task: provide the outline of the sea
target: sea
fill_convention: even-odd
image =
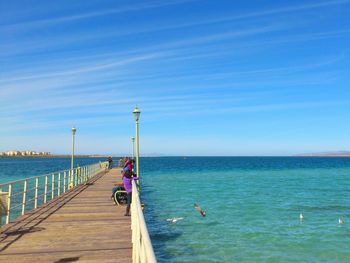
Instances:
[[[350,158],[322,157],[142,157],[140,161],[141,198],[145,206],[144,212],[147,225],[158,262],[350,262]],[[0,158],[0,183],[70,168],[70,158]],[[90,164],[106,160],[95,158],[77,158],[76,162],[81,165]],[[205,218],[195,209],[194,204],[199,205],[206,213]],[[178,218],[175,223],[168,219]],[[343,220],[344,224],[339,224],[339,219]],[[299,219],[302,213],[304,220]]]

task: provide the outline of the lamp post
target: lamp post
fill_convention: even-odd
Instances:
[[[135,137],[133,137],[131,138],[132,142],[132,159],[134,159],[134,155],[135,145]]]
[[[74,126],[72,129],[72,148],[71,165],[71,169],[69,181],[69,188],[72,188],[73,186],[73,177],[74,169],[73,171],[74,167],[74,153],[75,141],[75,137],[76,129]]]
[[[139,117],[141,112],[139,110],[137,106],[136,106],[133,111],[134,117],[135,117],[136,125],[136,137],[135,135],[136,143],[136,173],[138,177],[140,177],[139,170]]]
[[[71,170],[73,170],[74,166],[74,153],[75,141],[75,137],[76,129],[74,126],[72,129],[72,149],[71,164]]]

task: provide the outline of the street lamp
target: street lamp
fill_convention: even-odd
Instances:
[[[74,167],[74,153],[75,141],[75,137],[76,129],[74,126],[72,129],[72,148],[71,165],[71,170],[69,176],[70,174],[69,178],[69,182],[68,186],[70,190],[73,186],[73,179],[74,169],[73,171]]]
[[[131,138],[132,142],[132,159],[134,159],[134,155],[135,145],[135,137],[133,137]]]
[[[71,170],[73,170],[74,166],[74,153],[75,141],[75,137],[76,129],[74,126],[72,129],[72,149],[71,164]]]
[[[136,125],[136,158],[136,173],[138,177],[140,177],[139,170],[139,117],[141,112],[139,110],[137,106],[136,106],[133,111],[134,117],[135,117]]]

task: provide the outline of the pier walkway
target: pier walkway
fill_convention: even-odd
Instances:
[[[11,223],[6,225],[1,229],[0,240],[0,262],[41,262],[100,262],[132,262],[132,247],[131,222],[130,217],[124,216],[125,207],[116,206],[111,198],[111,189],[115,183],[121,181],[120,168],[115,168],[106,173],[103,172],[91,178],[88,183],[76,187],[62,196],[47,203],[43,206],[27,213]]]

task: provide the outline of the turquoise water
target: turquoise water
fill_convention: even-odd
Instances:
[[[145,214],[155,252],[159,262],[350,262],[350,158],[327,158],[225,157],[221,158],[213,157],[170,157],[168,158],[141,158],[142,198],[146,205]],[[0,181],[3,182],[70,168],[70,158],[0,158]],[[81,165],[95,163],[106,159],[83,158],[76,161]],[[196,202],[206,211],[207,215],[204,219],[192,206]],[[185,217],[174,224],[165,220],[172,217]],[[339,217],[346,221],[343,225],[338,224]],[[299,213],[304,213],[304,221],[299,220]]]
[[[186,157],[188,158],[150,158],[141,162],[143,174],[142,194],[146,207],[145,213],[156,254],[159,262],[350,262],[350,159],[343,158],[214,158]],[[204,219],[193,207],[193,203],[199,203],[208,215]],[[175,224],[167,222],[166,219],[173,217],[185,217]],[[345,219],[346,223],[341,225],[337,224],[339,218]],[[304,213],[304,221],[299,220],[299,213]]]

